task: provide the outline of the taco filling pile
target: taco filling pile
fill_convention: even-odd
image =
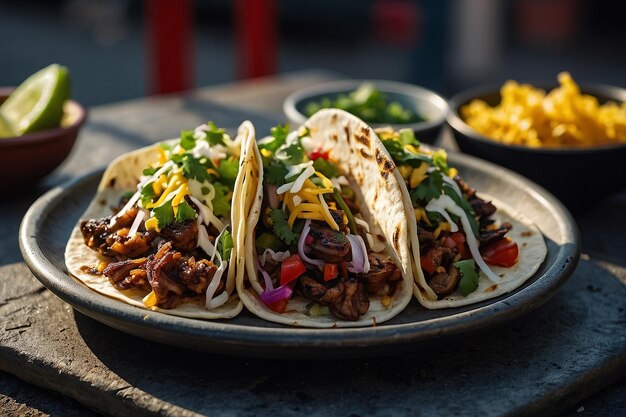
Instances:
[[[515,221],[497,221],[493,215],[498,211],[494,204],[479,197],[476,193],[458,174],[456,169],[448,166],[446,152],[442,149],[434,151],[420,144],[411,130],[394,131],[390,129],[379,129],[377,134],[394,160],[408,193],[407,216],[413,217],[414,233],[419,243],[419,255],[415,255],[415,262],[420,267],[424,282],[420,282],[420,274],[415,274],[420,296],[430,301],[456,298],[455,303],[478,290],[481,278],[491,283],[484,291],[499,293],[498,286],[503,283],[504,270],[521,284],[526,276],[532,275],[540,263],[531,270],[521,271],[513,269],[519,262],[519,244],[508,236]],[[524,246],[530,238],[534,242],[538,236],[531,236],[535,233],[520,223],[517,227],[523,230]],[[543,242],[538,242],[533,245],[541,250]],[[498,273],[494,272],[493,267],[499,267]]]
[[[402,280],[402,274],[393,261],[384,253],[386,249],[384,242],[370,232],[370,227],[361,214],[355,196],[355,191],[328,152],[317,150],[306,153],[302,142],[311,142],[309,130],[305,128],[289,133],[286,126],[272,128],[272,136],[259,141],[264,173],[264,194],[260,219],[255,230],[256,268],[263,279],[251,282],[261,301],[274,312],[282,313],[289,309],[289,302],[294,293],[309,300],[308,315],[313,316],[330,313],[338,319],[355,321],[368,312],[371,296],[381,297],[383,305],[388,306],[397,286]]]
[[[79,226],[86,246],[102,255],[97,265],[83,266],[83,272],[104,276],[115,289],[122,291],[141,288],[146,294],[142,301],[146,307],[158,307],[162,309],[173,309],[186,298],[204,300],[206,309],[213,310],[225,304],[229,299],[233,284],[227,285],[226,271],[234,244],[229,229],[231,210],[230,202],[238,172],[241,139],[234,141],[221,129],[210,122],[191,131],[183,131],[179,140],[157,144],[158,161],[144,167],[135,190],[125,194],[113,214],[102,218],[83,220]]]

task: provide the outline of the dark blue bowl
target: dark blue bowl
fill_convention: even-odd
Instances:
[[[542,185],[554,194],[571,210],[581,210],[592,207],[601,199],[626,189],[626,145],[604,145],[585,148],[532,148],[523,146],[502,144],[479,133],[464,122],[459,113],[460,108],[475,99],[480,99],[492,106],[499,104],[501,99],[498,86],[487,86],[473,89],[457,94],[449,101],[450,111],[447,119],[460,149],[464,152],[509,168]],[[597,97],[600,103],[611,101],[621,102],[626,100],[626,90],[616,87],[600,85],[581,86],[581,92]],[[556,87],[556,84],[539,84],[538,86],[548,91]]]

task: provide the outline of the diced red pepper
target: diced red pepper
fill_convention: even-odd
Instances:
[[[519,255],[519,251],[517,243],[509,238],[503,238],[488,244],[480,249],[481,254],[486,263],[490,265],[509,267],[513,266],[517,262]]]
[[[337,264],[333,263],[326,263],[324,266],[324,281],[328,281],[333,279],[337,277],[338,275],[338,268]]]
[[[285,312],[289,299],[286,298],[278,301],[269,305],[268,306],[269,309],[277,313],[281,314]]]
[[[433,274],[435,271],[437,266],[433,259],[435,254],[435,250],[431,249],[426,254],[421,256],[420,259],[421,266],[423,270],[427,272],[429,274]]]
[[[457,247],[457,243],[450,237],[446,237],[443,242],[443,246],[450,249]]]
[[[329,157],[330,151],[322,152],[320,148],[319,150],[314,151],[309,154],[309,159],[314,161],[318,159],[318,158],[322,158],[326,160],[329,160]]]
[[[450,237],[456,244],[457,251],[461,255],[463,259],[471,259],[472,257],[471,253],[466,243],[466,238],[463,232],[454,232]]]
[[[295,254],[283,260],[281,266],[280,281],[281,285],[285,285],[293,281],[305,272],[306,269],[303,263],[298,254]]]

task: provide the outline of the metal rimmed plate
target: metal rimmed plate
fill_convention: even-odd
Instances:
[[[182,318],[144,310],[104,296],[89,289],[69,276],[64,261],[64,249],[72,228],[94,195],[103,171],[92,173],[48,192],[34,203],[22,221],[19,238],[24,259],[36,277],[55,294],[81,312],[113,328],[154,341],[192,349],[236,355],[284,358],[321,358],[386,355],[437,343],[446,338],[486,328],[523,315],[547,301],[574,270],[579,257],[579,238],[576,226],[570,214],[552,195],[524,178],[505,169],[478,159],[459,154],[450,154],[449,159],[468,183],[482,192],[496,196],[534,221],[543,233],[548,249],[547,257],[538,272],[517,290],[495,299],[460,308],[437,310],[425,310],[414,299],[398,317],[376,327],[349,329],[299,329],[266,322],[245,311],[233,320],[205,321]]]

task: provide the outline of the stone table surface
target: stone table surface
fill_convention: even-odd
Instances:
[[[398,357],[335,361],[282,361],[228,357],[189,351],[150,342],[114,330],[73,310],[39,283],[22,261],[17,242],[18,225],[27,208],[44,191],[61,182],[104,165],[121,153],[165,138],[210,119],[222,126],[234,127],[249,117],[261,133],[280,120],[282,99],[291,91],[333,78],[332,74],[309,72],[204,89],[188,95],[147,99],[94,108],[72,155],[64,165],[39,186],[0,202],[0,370],[0,415],[88,415],[101,414],[144,416],[319,415],[361,416],[370,415],[507,415],[626,416],[626,257],[626,192],[603,201],[594,211],[575,215],[582,234],[583,256],[575,273],[550,301],[536,311],[504,325],[458,339],[430,351]]]

